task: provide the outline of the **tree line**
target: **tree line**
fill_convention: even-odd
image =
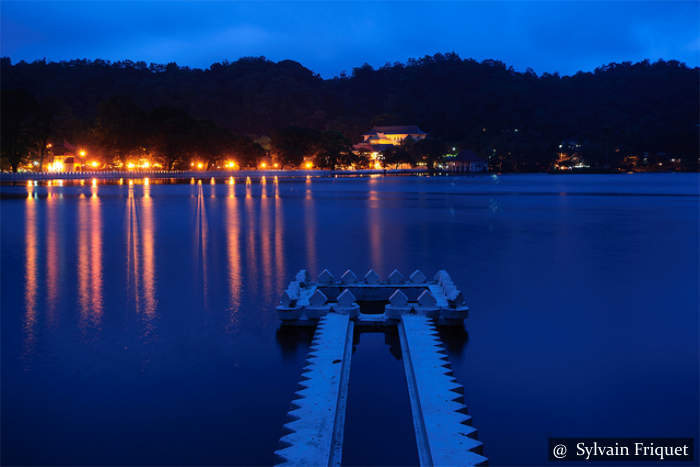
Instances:
[[[14,164],[28,148],[41,158],[43,141],[66,141],[89,146],[110,158],[145,152],[161,156],[169,167],[180,167],[194,155],[212,164],[222,157],[235,157],[248,165],[273,153],[290,166],[311,154],[318,166],[363,164],[363,155],[350,152],[351,144],[374,125],[415,124],[432,136],[422,147],[393,148],[385,154],[386,162],[423,160],[432,164],[435,150],[453,147],[473,150],[503,171],[547,170],[561,141],[580,141],[585,159],[597,166],[617,166],[630,154],[671,154],[691,164],[697,164],[699,107],[698,70],[676,61],[614,63],[570,76],[517,71],[496,60],[478,62],[449,52],[374,68],[366,64],[332,79],[324,79],[294,61],[273,62],[261,57],[214,64],[203,70],[179,66],[97,60],[13,62],[8,58],[0,59],[2,98],[2,159]]]

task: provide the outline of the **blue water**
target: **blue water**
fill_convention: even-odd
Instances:
[[[455,375],[465,387],[465,399],[491,464],[545,464],[548,437],[698,437],[699,180],[697,174],[639,174],[635,175],[522,175],[467,177],[390,177],[271,179],[246,185],[244,180],[173,184],[105,184],[97,182],[3,186],[0,204],[2,253],[2,464],[271,464],[310,343],[310,330],[281,330],[274,309],[280,292],[297,269],[308,268],[315,276],[324,266],[339,274],[348,266],[361,274],[371,266],[384,276],[396,266],[406,274],[419,266],[427,273],[446,268],[473,308],[464,330],[442,330]],[[349,392],[345,459],[347,463],[406,464],[417,460],[400,353],[389,334],[358,335]]]

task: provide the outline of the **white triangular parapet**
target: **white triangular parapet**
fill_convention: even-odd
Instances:
[[[408,302],[408,298],[401,290],[397,289],[392,294],[389,298],[390,305],[394,307],[403,307],[407,306]]]
[[[437,271],[433,279],[434,280],[441,284],[450,283],[452,283],[452,280],[449,274],[444,270],[441,270]]]
[[[377,284],[379,281],[379,277],[377,273],[372,269],[370,269],[366,274],[364,277],[365,282],[368,284]]]
[[[409,277],[409,280],[413,283],[425,283],[427,280],[426,276],[419,270],[415,270]]]
[[[398,269],[394,269],[390,275],[388,277],[388,282],[391,284],[401,284],[405,282],[405,278]]]
[[[462,305],[464,303],[464,299],[462,293],[458,289],[454,288],[447,292],[446,293],[446,297],[448,302],[450,306],[455,307]]]
[[[433,295],[429,290],[425,290],[418,296],[417,300],[418,304],[423,307],[432,307],[436,306],[437,302],[436,298]]]
[[[298,299],[298,298],[300,294],[300,286],[298,282],[296,281],[291,281],[286,291],[290,298],[294,299]]]
[[[455,285],[451,283],[447,284],[447,283],[443,285],[443,291],[447,299],[456,295],[460,292],[459,291]]]
[[[284,291],[281,296],[280,299],[280,305],[284,307],[290,307],[291,303],[292,303],[292,299],[287,291]]]
[[[328,284],[335,282],[335,278],[331,272],[326,269],[324,269],[319,275],[319,283]]]
[[[297,274],[295,278],[299,283],[301,287],[303,287],[311,281],[310,275],[308,273],[306,269],[301,269]]]
[[[351,307],[356,300],[356,298],[349,289],[346,289],[338,295],[337,300],[339,306],[345,308]]]
[[[356,283],[357,281],[357,277],[353,271],[349,269],[342,274],[341,279],[341,280],[343,284],[347,284]]]
[[[314,307],[317,307],[322,306],[326,303],[328,299],[326,295],[321,291],[317,289],[309,299],[309,304]]]

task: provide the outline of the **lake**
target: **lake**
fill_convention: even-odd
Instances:
[[[549,437],[698,437],[699,181],[697,174],[555,175],[518,175],[315,178],[219,179],[177,183],[140,180],[121,184],[87,180],[1,186],[2,256],[2,463],[12,464],[272,464],[314,330],[281,328],[274,309],[282,291],[298,269],[307,268],[314,277],[325,267],[338,275],[349,267],[359,275],[372,266],[383,278],[396,267],[406,275],[418,267],[430,276],[438,269],[447,269],[472,308],[464,328],[441,330],[456,378],[465,388],[464,398],[491,464],[545,464]],[[409,464],[418,462],[400,348],[395,333],[367,332],[355,336],[343,456],[346,464]]]

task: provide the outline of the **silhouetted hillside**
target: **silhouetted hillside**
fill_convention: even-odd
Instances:
[[[37,104],[52,115],[51,136],[75,141],[89,137],[103,103],[117,96],[128,99],[139,111],[150,112],[160,107],[184,110],[195,119],[208,120],[236,134],[257,137],[291,127],[338,131],[353,141],[374,124],[416,124],[430,134],[445,141],[505,161],[504,169],[546,169],[560,141],[573,140],[581,142],[588,159],[601,164],[619,162],[625,155],[662,152],[696,159],[698,154],[698,71],[675,61],[610,64],[589,72],[564,77],[517,72],[498,61],[478,62],[451,54],[439,54],[375,69],[367,65],[354,69],[351,75],[326,80],[290,59],[276,63],[262,58],[243,58],[235,62],[216,63],[206,70],[129,61],[112,63],[100,60],[51,63],[43,61],[11,64],[10,59],[2,58],[2,92],[23,89],[35,97]]]

